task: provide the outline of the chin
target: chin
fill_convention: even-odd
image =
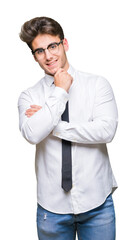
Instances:
[[[56,69],[49,70],[45,70],[45,73],[49,75],[54,76],[56,73],[58,69],[59,68],[54,68]]]
[[[53,76],[55,75],[56,71],[49,71],[45,70],[45,74]]]

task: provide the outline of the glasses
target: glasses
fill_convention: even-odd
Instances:
[[[36,56],[35,57],[39,60],[43,59],[45,55],[45,50],[48,50],[51,54],[55,54],[54,55],[58,53],[59,49],[59,45],[64,42],[63,41],[62,39],[59,43],[54,42],[49,44],[47,47],[48,48],[42,49],[44,48],[38,48],[35,50],[33,51],[32,49],[32,54]]]

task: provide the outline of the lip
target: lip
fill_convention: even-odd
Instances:
[[[55,60],[51,62],[46,64],[48,67],[53,67],[55,64],[56,66],[56,64],[58,60]]]

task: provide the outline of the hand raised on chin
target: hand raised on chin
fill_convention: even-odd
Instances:
[[[69,89],[73,81],[73,79],[71,75],[66,71],[62,68],[59,68],[55,74],[54,77],[54,82],[55,86],[62,88],[68,92]]]
[[[61,68],[55,73],[54,78],[54,82],[55,86],[62,88],[66,91],[68,92],[69,89],[73,81],[73,79],[71,75],[66,71],[63,69]],[[25,114],[27,117],[31,117],[32,116],[43,107],[39,106],[40,105],[31,105],[29,109],[26,110]]]

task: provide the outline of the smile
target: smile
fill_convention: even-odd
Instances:
[[[50,66],[48,67],[53,66],[56,64],[57,60],[54,61],[47,64],[47,66]]]

